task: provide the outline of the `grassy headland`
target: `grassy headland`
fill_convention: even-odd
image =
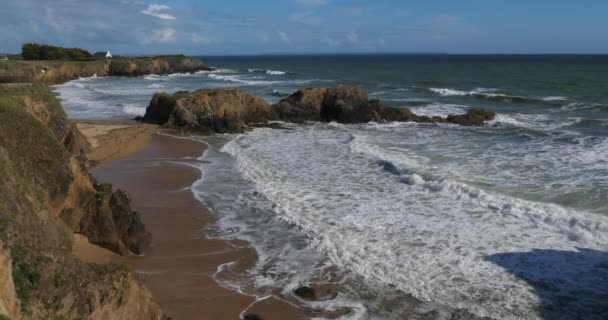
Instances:
[[[83,233],[108,248],[120,252],[119,247],[129,251],[133,248],[129,243],[133,234],[123,235],[120,230],[137,226],[130,210],[111,203],[121,201],[120,192],[98,183],[87,173],[87,161],[82,153],[89,146],[66,116],[54,94],[44,87],[28,86],[26,87],[0,88],[0,188],[0,283],[0,314],[11,319],[100,319],[109,318],[162,319],[163,314],[141,282],[132,274],[120,266],[87,264],[72,256],[71,250],[74,232]],[[131,225],[122,222],[131,219]],[[121,212],[124,217],[115,216]]]

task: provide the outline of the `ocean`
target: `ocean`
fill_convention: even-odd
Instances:
[[[202,178],[191,187],[195,194],[219,219],[206,230],[209,237],[248,240],[258,253],[258,261],[252,270],[240,270],[237,263],[222,265],[214,277],[221,285],[263,299],[272,294],[307,309],[332,310],[347,306],[351,311],[345,319],[474,319],[484,317],[499,319],[608,319],[608,56],[410,55],[347,55],[323,56],[200,57],[217,71],[134,78],[85,78],[54,86],[70,118],[124,120],[143,114],[153,92],[238,87],[274,103],[300,88],[350,85],[366,89],[370,96],[397,107],[406,107],[421,115],[450,115],[478,106],[497,112],[496,119],[482,127],[463,127],[449,124],[375,123],[356,125],[321,123],[302,125],[284,124],[292,130],[260,128],[247,133],[192,137],[210,146],[200,159]],[[297,298],[292,291],[303,284],[327,289],[320,301],[309,302]]]

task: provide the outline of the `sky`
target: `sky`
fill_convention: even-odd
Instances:
[[[0,52],[19,52],[23,43],[35,42],[82,48],[92,51],[109,51],[119,54],[145,54],[182,53],[193,55],[225,55],[341,53],[608,53],[608,1],[602,0],[401,0],[150,0],[1,0],[0,5]]]

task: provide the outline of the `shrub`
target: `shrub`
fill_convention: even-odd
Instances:
[[[87,59],[92,57],[91,53],[85,50],[78,48],[64,48],[55,46],[33,43],[27,43],[22,46],[22,51],[21,55],[24,60],[80,60]]]

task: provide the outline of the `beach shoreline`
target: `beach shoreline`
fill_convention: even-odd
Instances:
[[[156,126],[144,127],[138,123],[98,121],[79,121],[79,126],[93,126],[81,131],[90,139],[98,139],[91,153],[100,165],[91,171],[97,179],[108,182],[130,193],[132,209],[140,213],[147,229],[152,234],[152,239],[143,256],[120,256],[91,244],[84,237],[76,237],[73,253],[83,261],[95,263],[115,263],[124,264],[141,276],[159,304],[168,315],[175,319],[239,319],[247,314],[255,314],[264,319],[303,319],[302,312],[284,302],[274,299],[261,299],[222,287],[213,278],[221,266],[234,263],[245,269],[252,266],[256,259],[256,251],[245,241],[230,241],[205,238],[204,228],[215,221],[207,208],[196,199],[189,187],[202,176],[200,170],[194,166],[206,147],[199,142],[157,133],[160,129]],[[137,139],[124,139],[134,132],[138,133]]]

